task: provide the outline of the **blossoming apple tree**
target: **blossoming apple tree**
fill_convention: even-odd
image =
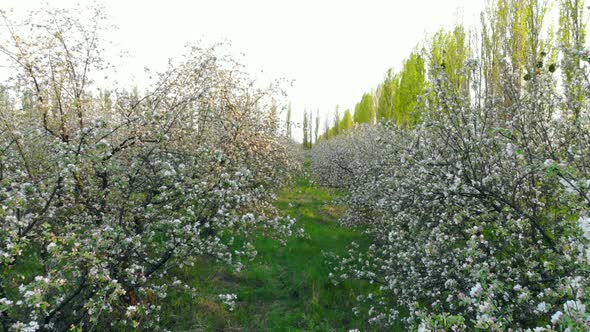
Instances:
[[[277,216],[271,205],[275,190],[294,166],[287,151],[277,136],[268,112],[272,98],[281,97],[278,84],[260,89],[239,63],[228,56],[223,45],[190,47],[183,58],[170,62],[166,70],[153,74],[154,83],[142,92],[129,92],[113,87],[99,90],[97,79],[110,68],[105,60],[103,34],[105,15],[101,9],[88,12],[52,10],[35,13],[22,22],[13,22],[10,13],[4,12],[0,48],[3,63],[10,65],[12,76],[6,83],[0,113],[0,319],[4,331],[62,330],[79,327],[115,328],[127,325],[149,329],[158,327],[159,302],[171,287],[182,287],[182,282],[169,275],[175,268],[194,265],[199,257],[206,256],[242,268],[242,262],[257,254],[250,238],[256,233],[285,238],[295,231],[294,220]]]

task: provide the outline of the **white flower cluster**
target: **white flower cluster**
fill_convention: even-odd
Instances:
[[[235,294],[218,294],[219,298],[222,302],[223,304],[227,306],[230,311],[232,311],[234,310],[236,305],[237,295]]]

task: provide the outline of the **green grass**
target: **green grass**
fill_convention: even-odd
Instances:
[[[360,231],[339,226],[336,222],[344,208],[331,205],[333,200],[338,193],[312,185],[306,178],[298,178],[280,193],[276,205],[283,214],[295,217],[308,235],[306,239],[293,238],[284,247],[276,241],[266,238],[260,238],[255,242],[259,256],[243,271],[238,273],[219,264],[204,262],[193,269],[184,271],[185,277],[189,277],[193,286],[203,293],[203,297],[193,298],[177,293],[172,293],[163,307],[165,318],[162,325],[173,330],[238,331],[346,331],[355,328],[365,331],[375,330],[366,324],[365,319],[354,315],[351,310],[356,304],[357,295],[364,294],[376,287],[360,280],[333,285],[328,277],[330,270],[323,252],[343,253],[352,241],[367,246],[369,239]],[[231,313],[215,298],[219,293],[234,293],[238,295],[237,308]]]

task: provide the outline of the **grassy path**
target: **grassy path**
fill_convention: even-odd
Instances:
[[[182,294],[170,294],[169,302],[164,308],[167,318],[165,325],[174,330],[239,331],[347,331],[354,328],[364,331],[370,330],[366,323],[352,314],[356,296],[373,287],[363,282],[348,282],[334,286],[328,278],[329,268],[325,263],[323,252],[342,253],[352,241],[365,245],[368,240],[361,232],[337,226],[336,221],[342,212],[341,208],[330,205],[335,194],[328,189],[315,187],[305,178],[297,178],[291,186],[282,191],[276,204],[282,213],[295,217],[304,228],[309,237],[305,239],[291,239],[285,247],[273,240],[262,238],[257,240],[258,257],[244,271],[237,273],[217,264],[206,263],[201,265],[195,276],[195,270],[186,272],[192,279],[193,286],[210,294],[210,300],[188,298]],[[234,293],[238,295],[237,307],[232,313],[214,300],[214,296],[221,293]]]

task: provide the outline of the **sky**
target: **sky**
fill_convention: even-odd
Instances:
[[[48,2],[55,7],[66,7],[95,2],[104,4],[113,24],[119,28],[106,37],[130,54],[126,59],[113,61],[124,79],[140,80],[145,66],[154,70],[163,69],[168,60],[181,54],[185,44],[201,40],[210,43],[222,40],[230,40],[232,52],[245,54],[242,59],[250,72],[264,80],[279,78],[293,80],[293,84],[287,87],[288,98],[292,105],[294,120],[301,121],[304,110],[320,110],[321,117],[333,113],[336,105],[342,110],[353,109],[363,94],[375,88],[383,79],[388,68],[399,69],[405,59],[418,43],[441,28],[449,28],[460,21],[472,26],[477,20],[486,0],[339,0],[195,0],[191,1],[171,0],[162,1],[138,0],[104,0],[90,1],[54,0]],[[47,4],[46,0],[2,0],[1,9],[14,8],[16,13],[32,8],[38,8]]]

